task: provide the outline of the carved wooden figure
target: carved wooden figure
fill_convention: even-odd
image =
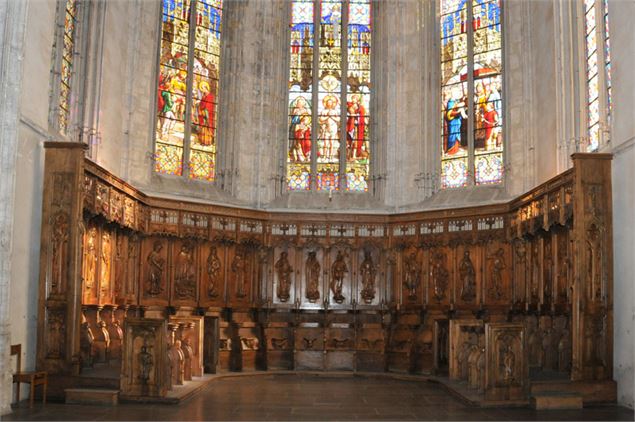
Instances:
[[[157,296],[163,292],[165,288],[165,271],[166,261],[162,254],[162,250],[164,246],[162,241],[156,240],[153,244],[152,250],[148,255],[146,259],[149,268],[147,284],[145,291],[148,296]]]
[[[459,265],[459,272],[461,284],[461,299],[466,302],[471,302],[475,300],[476,296],[476,272],[470,256],[470,251],[466,249]]]
[[[496,252],[490,257],[489,274],[490,278],[489,297],[495,300],[500,300],[503,296],[503,272],[506,268],[505,259],[505,252],[503,248],[498,248]]]
[[[333,295],[333,299],[336,303],[340,304],[344,302],[345,298],[343,294],[343,285],[345,276],[348,271],[348,267],[345,261],[345,256],[343,252],[338,250],[336,258],[331,268],[331,277],[330,288]]]
[[[315,303],[319,300],[320,296],[320,291],[319,287],[320,281],[320,276],[321,266],[317,260],[315,251],[309,251],[307,259],[305,266],[306,275],[306,297],[311,303]]]
[[[196,299],[196,277],[194,253],[194,247],[192,243],[188,241],[184,241],[181,245],[180,249],[175,259],[174,292],[174,299],[185,301],[190,300],[192,301]]]
[[[220,293],[222,281],[222,276],[221,272],[222,266],[221,261],[218,255],[217,248],[218,247],[212,246],[208,255],[206,263],[206,270],[208,278],[208,283],[206,291],[207,295],[210,299],[214,299],[218,297]]]
[[[404,258],[404,264],[403,285],[405,289],[408,300],[414,302],[417,298],[417,291],[420,284],[420,270],[417,258],[417,252],[413,251]]]
[[[371,304],[375,298],[375,287],[376,267],[373,262],[372,255],[370,250],[364,250],[364,259],[360,265],[359,272],[360,275],[362,288],[360,293],[362,301],[367,304]]]
[[[290,298],[291,280],[291,276],[293,273],[293,268],[290,264],[288,258],[288,253],[284,251],[280,253],[280,257],[274,266],[276,271],[277,277],[277,287],[276,292],[278,299],[282,302],[287,302]]]
[[[436,301],[439,302],[443,301],[446,297],[449,283],[449,273],[446,267],[446,256],[442,251],[436,251],[433,255],[430,262],[430,278],[432,286],[433,296]]]

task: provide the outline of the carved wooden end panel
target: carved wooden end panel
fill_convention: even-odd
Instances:
[[[485,383],[485,400],[525,400],[528,396],[529,384],[528,359],[524,325],[512,323],[489,323],[485,325],[486,352]]]
[[[80,350],[81,286],[81,259],[82,239],[84,227],[81,222],[83,199],[83,191],[82,187],[84,167],[84,148],[83,144],[60,142],[46,142],[45,171],[42,204],[42,219],[40,243],[38,318],[38,335],[37,368],[52,373],[75,373],[79,372]]]
[[[170,384],[167,354],[166,321],[159,319],[147,319],[127,318],[124,324],[124,342],[122,368],[120,383],[120,394],[125,397],[165,397]]]

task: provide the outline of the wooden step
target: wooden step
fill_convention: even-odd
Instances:
[[[116,390],[81,388],[71,388],[69,389],[65,389],[65,402],[68,404],[97,404],[114,406],[118,404],[119,391]]]
[[[581,394],[554,391],[552,392],[546,391],[533,395],[531,398],[531,404],[534,409],[539,410],[557,410],[582,409],[583,405],[583,399]]]

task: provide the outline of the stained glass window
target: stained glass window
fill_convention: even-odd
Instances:
[[[597,151],[601,142],[601,122],[609,122],[610,118],[611,104],[610,49],[608,15],[608,5],[606,0],[584,0],[584,30],[586,71],[587,127],[588,135],[587,152]]]
[[[287,146],[287,185],[289,190],[310,190],[312,185],[318,190],[344,190],[359,192],[367,191],[370,168],[370,147],[369,143],[371,70],[371,9],[370,0],[293,0],[291,14],[289,92],[288,138],[285,142]]]
[[[168,175],[186,176],[192,179],[211,181],[215,179],[216,169],[218,100],[222,9],[222,0],[163,0],[162,17],[162,34],[160,50],[160,66],[157,95],[157,115],[155,153],[155,171]]]
[[[472,183],[479,185],[501,182],[503,175],[503,122],[501,24],[500,0],[440,0],[441,82],[441,120],[442,128],[441,151],[441,188],[461,187]]]
[[[64,11],[64,23],[62,39],[61,75],[59,89],[59,100],[58,123],[59,129],[62,134],[67,134],[68,130],[70,115],[71,91],[71,79],[73,72],[74,55],[75,35],[77,23],[77,0],[66,0]]]

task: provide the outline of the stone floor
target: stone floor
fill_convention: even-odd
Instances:
[[[176,420],[394,420],[624,420],[634,421],[633,410],[616,406],[603,406],[587,408],[580,411],[538,411],[522,408],[486,409],[468,407],[450,395],[436,383],[361,377],[344,377],[297,375],[262,375],[219,379],[212,382],[199,394],[179,405],[120,404],[115,407],[57,404],[37,405],[31,410],[24,402],[9,415],[3,416],[2,420]]]

